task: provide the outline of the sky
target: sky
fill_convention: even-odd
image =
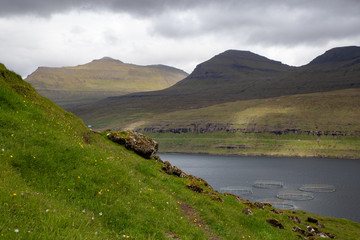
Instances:
[[[354,0],[60,0],[0,0],[0,61],[10,69],[25,77],[35,71],[39,66],[56,67],[80,65],[107,56],[128,63],[140,65],[163,64],[179,68],[191,74],[197,64],[207,60],[220,53],[230,49],[247,50],[288,65],[297,66],[304,65],[333,47],[360,45],[360,0]]]

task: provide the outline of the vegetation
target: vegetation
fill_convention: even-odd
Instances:
[[[121,146],[110,141],[105,136],[89,131],[79,119],[37,94],[34,89],[19,76],[0,65],[0,227],[0,238],[5,239],[167,239],[171,238],[190,239],[296,239],[298,234],[290,230],[295,226],[305,229],[303,224],[293,223],[286,215],[297,215],[304,224],[308,216],[315,217],[325,226],[322,231],[335,234],[338,239],[352,239],[360,234],[360,225],[351,221],[318,216],[300,211],[285,211],[284,216],[271,212],[272,206],[262,210],[252,205],[237,201],[235,197],[221,195],[206,187],[205,183],[196,178],[180,178],[167,174],[161,169],[162,164],[153,160],[146,160]],[[186,186],[194,180],[207,194],[193,192]],[[265,221],[270,218],[278,219],[286,229],[275,228]],[[254,215],[250,216],[241,213],[245,207],[250,207]]]

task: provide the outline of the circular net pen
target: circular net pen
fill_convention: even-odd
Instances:
[[[280,191],[276,196],[277,198],[287,200],[304,201],[310,200],[314,199],[314,195],[312,193],[300,191]]]
[[[248,187],[236,186],[230,186],[226,187],[220,188],[220,192],[223,193],[228,193],[236,195],[249,195],[253,193],[252,189]]]
[[[268,199],[263,199],[257,200],[258,202],[263,203],[268,203],[272,205],[274,207],[278,209],[285,210],[291,210],[295,209],[295,205],[294,202],[286,200],[283,200],[275,198],[270,198]]]
[[[271,180],[258,180],[254,182],[253,187],[257,188],[268,189],[273,189],[282,188],[284,186],[283,182]]]
[[[299,190],[307,192],[321,193],[326,192],[335,192],[336,190],[335,186],[331,185],[321,184],[305,184],[300,187]]]

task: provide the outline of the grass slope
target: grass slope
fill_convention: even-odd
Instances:
[[[246,206],[231,196],[218,195],[223,202],[214,199],[214,195],[195,193],[186,186],[190,180],[169,175],[161,171],[161,164],[152,160],[146,160],[107,139],[105,135],[92,134],[79,119],[37,94],[34,89],[17,75],[0,64],[0,235],[0,239],[172,239],[298,239],[292,229],[295,225],[305,229],[304,224],[295,224],[286,215],[296,215],[305,223],[308,216],[316,217],[326,226],[321,230],[335,234],[338,239],[352,239],[360,234],[360,224],[346,220],[323,217],[299,211],[289,212],[285,211],[285,215],[278,215],[269,211],[271,207],[261,210],[251,206],[254,216],[245,215],[241,213]],[[285,226],[284,230],[272,227],[265,220],[269,218],[276,218]],[[212,193],[202,183],[198,182],[206,191]]]
[[[160,90],[168,87],[185,78],[188,74],[181,70],[163,65],[141,66],[123,63],[120,61],[106,57],[80,66],[56,68],[40,67],[25,79],[33,85],[38,92],[61,106],[68,106],[74,104],[82,104],[105,98],[109,96],[117,96],[135,92]]]

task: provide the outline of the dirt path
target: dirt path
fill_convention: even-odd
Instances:
[[[210,227],[206,225],[206,224],[199,216],[198,212],[190,205],[186,203],[182,202],[178,202],[180,208],[190,222],[191,222],[197,227],[201,228],[209,238],[211,240],[220,240],[222,239],[214,235],[211,231]]]

